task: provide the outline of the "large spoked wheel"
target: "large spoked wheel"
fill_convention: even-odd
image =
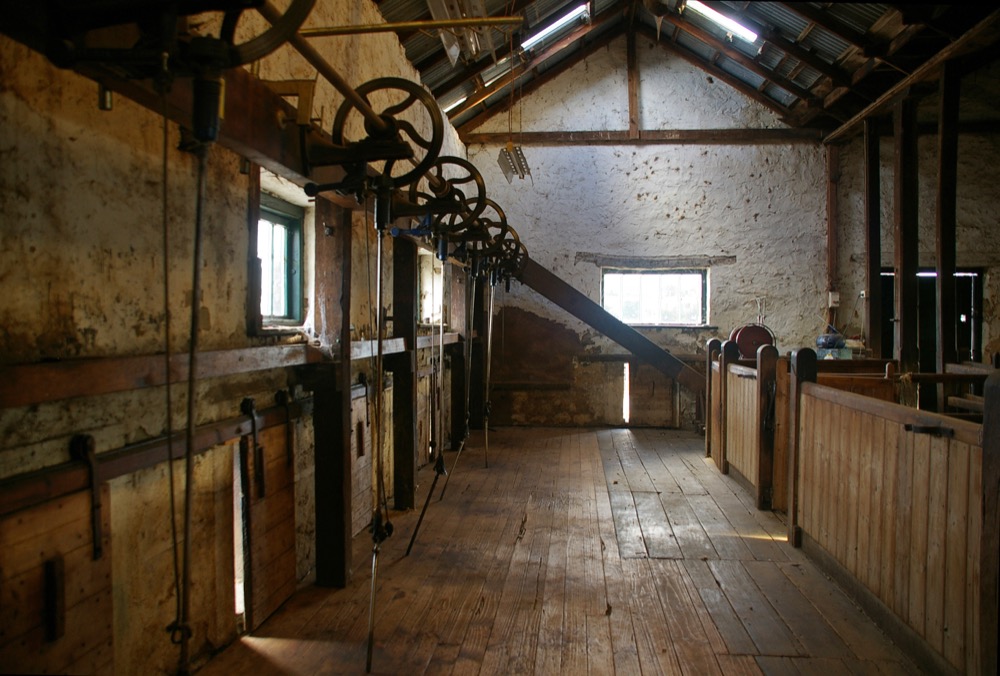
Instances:
[[[171,69],[185,76],[205,64],[190,55],[187,42],[178,43],[172,36],[178,16],[223,12],[218,38],[204,38],[201,42],[211,41],[219,45],[210,52],[211,66],[217,68],[236,67],[263,58],[291,39],[313,9],[316,0],[292,0],[283,14],[266,2],[257,11],[273,25],[262,33],[241,44],[235,44],[235,32],[244,8],[232,9],[237,3],[220,0],[199,0],[148,2],[130,2],[126,0],[66,0],[48,3],[47,21],[50,34],[46,52],[55,65],[68,68],[80,61],[121,61],[119,65],[132,77],[152,77],[162,70],[162,53],[167,52],[171,59]],[[85,47],[85,36],[89,31],[126,24],[136,24],[144,34],[143,42],[150,42],[142,50],[124,46],[95,50]],[[254,3],[246,1],[246,8]]]
[[[479,218],[462,233],[465,241],[467,250],[483,258],[491,256],[499,253],[503,242],[507,238],[509,229],[505,213],[500,206],[490,199],[486,199],[486,206]]]
[[[369,81],[356,88],[356,92],[371,106],[382,122],[381,126],[368,119],[364,119],[364,129],[370,138],[386,141],[398,140],[410,144],[415,157],[398,165],[396,160],[387,160],[381,173],[391,176],[394,187],[402,188],[415,182],[430,170],[439,156],[443,142],[444,128],[441,112],[433,96],[419,84],[402,78],[387,77]],[[348,142],[345,136],[347,129],[359,121],[362,113],[348,100],[341,105],[335,116],[331,135],[334,143],[345,146]],[[430,132],[427,136],[418,131],[416,125],[422,122]]]
[[[267,2],[258,10],[272,25],[266,31],[244,43],[237,45],[233,44],[234,32],[241,10],[226,12],[220,37],[231,45],[230,58],[232,66],[239,66],[258,60],[271,53],[291,38],[309,15],[315,4],[315,0],[293,0],[283,15],[278,15],[277,11]]]
[[[422,179],[411,184],[409,192],[409,201],[419,206],[423,206],[436,203],[442,204],[446,213],[442,213],[435,220],[436,227],[451,234],[464,229],[475,221],[487,206],[485,183],[481,174],[471,162],[460,157],[446,156],[437,159]]]

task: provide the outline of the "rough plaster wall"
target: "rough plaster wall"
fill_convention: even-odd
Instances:
[[[490,194],[502,207],[533,258],[594,299],[600,301],[600,269],[593,263],[578,259],[579,254],[631,256],[734,257],[735,263],[713,265],[710,274],[710,322],[717,330],[658,329],[648,332],[655,341],[686,354],[703,349],[704,341],[757,318],[756,296],[767,298],[767,323],[775,330],[782,350],[813,342],[825,301],[825,153],[817,144],[753,146],[532,146],[524,148],[534,180],[507,184],[496,163],[497,146],[470,146],[470,158],[483,173]],[[684,61],[640,46],[641,110],[644,128],[741,127],[777,127],[776,120],[760,106],[718,82],[712,83]],[[576,121],[562,114],[564,100],[573,95],[584,73],[609,67],[604,50],[538,89],[523,105],[539,118],[524,121],[525,128],[556,131],[575,128]],[[508,302],[567,324],[586,336],[591,332],[532,292],[516,284]],[[627,99],[623,77],[604,79],[620,83],[619,90],[602,87],[592,107],[613,106]],[[504,128],[495,117],[483,130]],[[611,348],[606,340],[590,335],[592,342]],[[614,42],[609,50],[624,51],[622,40]]]
[[[628,101],[625,71],[619,67],[625,60],[625,40],[621,39],[613,42],[543,87],[541,92],[523,98],[510,112],[510,121],[507,113],[498,114],[483,123],[475,132],[507,132],[510,123],[515,135],[519,131],[545,131],[560,130],[587,131],[628,129]],[[551,88],[557,91],[546,94]]]
[[[1000,232],[997,226],[998,201],[996,187],[1000,179],[1000,170],[995,159],[1000,151],[1000,140],[994,135],[961,135],[959,145],[957,220],[958,224],[957,263],[959,267],[980,267],[986,270],[983,315],[983,353],[987,355],[1000,349]],[[839,285],[841,293],[840,325],[846,325],[849,333],[861,333],[864,306],[857,302],[857,312],[852,312],[859,294],[864,287],[865,248],[864,243],[864,178],[863,145],[860,138],[854,140],[841,151],[839,265]],[[937,136],[926,135],[919,138],[919,265],[933,268],[935,264],[935,245],[937,178]],[[882,266],[892,268],[894,253],[893,220],[893,169],[894,145],[890,136],[882,139],[880,153]]]
[[[704,340],[756,319],[756,297],[767,298],[768,322],[777,335],[780,349],[789,349],[813,341],[824,303],[825,236],[824,150],[809,145],[749,146],[530,147],[526,151],[535,181],[507,184],[494,161],[496,147],[470,147],[470,154],[533,258],[600,303],[600,268],[578,254],[593,254],[641,257],[735,257],[735,263],[714,265],[710,271],[710,323],[719,330],[657,329],[653,340],[687,353],[703,348]],[[584,329],[531,291],[515,284],[508,302]]]
[[[645,130],[678,129],[773,128],[785,127],[775,114],[761,104],[737,94],[732,88],[684,60],[666,54],[661,47],[640,37],[637,42],[639,85],[640,128]]]

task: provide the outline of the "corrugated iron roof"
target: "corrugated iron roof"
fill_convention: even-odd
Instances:
[[[725,79],[727,83],[768,106],[794,126],[830,129],[852,116],[991,12],[978,5],[893,5],[881,3],[805,3],[704,1],[707,5],[738,20],[762,35],[753,43],[729,36],[726,30],[693,10],[681,11],[684,2],[656,0],[590,0],[590,28],[567,27],[535,46],[528,54],[519,48],[524,38],[538,32],[584,0],[484,0],[487,16],[506,16],[513,13],[525,18],[515,30],[483,29],[495,48],[475,56],[466,55],[453,67],[436,32],[412,31],[400,35],[407,55],[420,72],[422,79],[444,107],[464,97],[482,101],[475,105],[458,105],[449,114],[457,127],[482,119],[487,111],[500,112],[510,105],[512,85],[516,96],[585,55],[587,46],[641,29],[655,37],[658,15],[664,24],[659,38],[690,60]],[[431,18],[426,0],[381,0],[378,7],[387,21],[413,21]],[[518,71],[528,64],[531,68],[508,83],[511,65]]]

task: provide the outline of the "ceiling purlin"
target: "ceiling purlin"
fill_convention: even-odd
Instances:
[[[703,59],[676,43],[658,40],[655,30],[645,25],[641,25],[638,32],[662,48],[681,57],[706,72],[768,108],[784,119],[790,116],[791,110],[770,97],[760,93],[753,87]]]
[[[589,34],[605,26],[608,22],[621,20],[621,10],[619,2],[596,17],[588,24],[580,26],[532,57],[529,61],[512,68],[510,72],[497,80],[488,87],[479,88],[462,104],[453,110],[448,116],[451,120],[457,119],[487,99],[513,83],[524,73],[528,72],[585,38]]]
[[[475,62],[467,64],[459,68],[444,82],[434,87],[432,90],[433,95],[437,98],[441,97],[484,71],[488,66],[492,64],[492,60],[488,63],[484,63],[484,59],[480,59]],[[504,47],[496,50],[497,61],[500,61],[510,55],[512,50],[510,44],[506,44]]]
[[[517,103],[520,99],[533,93],[556,77],[562,74],[624,34],[625,30],[624,23],[620,23],[618,27],[608,30],[597,39],[583,46],[573,56],[562,61],[518,89],[517,95],[512,102],[510,97],[505,97],[503,101],[478,114],[460,125],[457,130],[461,138],[495,115],[504,113]]]

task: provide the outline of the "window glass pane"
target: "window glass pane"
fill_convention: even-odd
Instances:
[[[603,297],[605,309],[626,323],[659,325],[702,325],[708,316],[703,302],[706,297],[707,270],[685,270],[681,271],[605,271],[603,279]]]
[[[275,224],[272,230],[272,279],[271,290],[272,316],[285,317],[289,314],[287,304],[287,285],[289,269],[287,255],[287,228],[281,225]]]
[[[263,317],[273,316],[273,294],[271,290],[273,286],[273,249],[272,245],[274,224],[261,218],[258,223],[257,255],[261,262],[261,313]]]

